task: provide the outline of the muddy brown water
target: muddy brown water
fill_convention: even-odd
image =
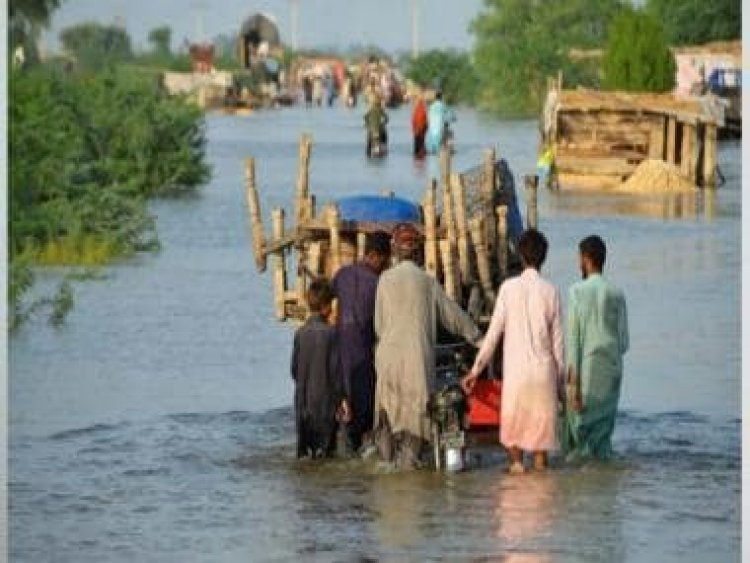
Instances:
[[[425,471],[405,474],[362,462],[298,463],[294,458],[289,359],[291,328],[274,322],[270,276],[255,273],[244,201],[242,158],[255,155],[265,218],[273,205],[290,204],[296,173],[297,138],[302,129],[313,133],[312,188],[320,200],[387,189],[420,200],[429,174],[438,172],[435,158],[416,166],[409,155],[408,108],[391,113],[391,153],[381,163],[364,158],[362,109],[273,110],[248,117],[210,116],[208,153],[215,175],[199,197],[154,203],[163,250],[107,269],[106,280],[76,284],[76,306],[62,329],[53,329],[40,318],[9,339],[9,550],[11,561],[41,562],[222,561],[514,561],[521,562],[636,561],[723,562],[740,560],[740,144],[720,144],[719,163],[728,182],[711,198],[668,199],[540,194],[540,226],[552,243],[545,272],[563,291],[578,278],[575,247],[579,238],[596,231],[607,240],[611,253],[606,273],[626,290],[632,336],[615,439],[616,459],[610,463],[557,468],[545,474],[506,476],[502,454],[489,455],[482,466],[454,476]],[[456,169],[478,164],[483,147],[493,146],[510,161],[518,185],[535,163],[536,122],[496,121],[467,110],[458,112]],[[54,284],[60,273],[44,272],[36,292]]]

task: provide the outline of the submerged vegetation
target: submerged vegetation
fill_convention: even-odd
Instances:
[[[12,327],[30,311],[22,309],[21,297],[33,282],[33,265],[99,266],[141,250],[158,248],[154,220],[147,207],[147,198],[189,193],[208,179],[210,171],[205,161],[205,133],[202,112],[182,100],[168,97],[151,74],[109,65],[93,72],[86,68],[64,69],[54,65],[38,65],[24,69],[15,69],[9,77],[9,294],[9,320]],[[64,314],[68,307],[53,307],[53,319]],[[72,301],[69,289],[61,292],[63,304]]]

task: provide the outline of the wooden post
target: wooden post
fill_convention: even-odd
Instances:
[[[664,117],[656,117],[651,126],[649,138],[649,145],[648,150],[649,158],[662,160],[664,159],[665,145],[665,136]]]
[[[330,241],[330,246],[331,268],[330,276],[332,279],[336,272],[341,265],[340,223],[340,214],[337,206],[333,205],[328,206],[327,215],[327,221],[329,229]]]
[[[444,228],[444,236],[451,248],[451,257],[457,255],[457,236],[453,205],[453,200],[451,192],[450,178],[448,178],[448,183],[444,185],[443,194],[443,206],[441,218],[441,224]],[[459,280],[456,284],[460,284]]]
[[[457,246],[458,250],[459,266],[462,284],[467,284],[471,277],[471,270],[468,227],[466,215],[465,189],[462,177],[456,173],[452,173],[451,178],[453,197],[453,203],[456,214]]]
[[[306,306],[307,298],[307,291],[306,274],[305,270],[307,266],[308,260],[306,249],[302,243],[296,245],[295,249],[297,260],[296,282],[295,287],[293,292],[298,304]]]
[[[441,239],[439,245],[443,266],[445,291],[449,298],[458,302],[459,290],[455,260],[455,246],[449,240]]]
[[[697,124],[689,126],[688,131],[690,138],[690,173],[689,178],[693,183],[697,183],[699,175],[698,165],[699,157],[699,148],[700,150]]]
[[[495,219],[493,215],[494,201],[494,193],[496,182],[496,169],[495,165],[497,157],[494,149],[490,148],[484,150],[482,162],[482,181],[480,185],[482,196],[482,207],[484,214],[485,242],[489,253],[494,252],[496,242],[497,234],[495,227]]]
[[[676,164],[676,118],[669,115],[667,123],[667,134],[666,157],[666,162],[672,164]]]
[[[246,196],[253,237],[253,245],[256,267],[259,272],[264,272],[267,266],[266,253],[266,243],[264,230],[263,226],[255,175],[255,162],[253,158],[248,158],[245,163]]]
[[[484,223],[484,218],[480,217],[475,217],[470,222],[470,229],[472,241],[476,256],[477,268],[480,282],[485,298],[488,303],[494,303],[495,299],[494,289],[492,283],[488,249],[484,236],[485,232]]]
[[[424,258],[425,268],[426,272],[434,277],[437,275],[438,261],[438,252],[436,228],[436,183],[434,179],[429,183],[427,188],[423,205],[425,224],[425,237]]]
[[[305,219],[311,220],[315,218],[316,212],[316,200],[315,195],[308,195],[305,201],[305,206],[303,215]]]
[[[692,161],[692,141],[693,135],[691,131],[694,127],[690,124],[684,123],[682,129],[682,137],[681,160],[680,167],[682,175],[687,178],[691,178],[691,172],[694,168],[694,165]]]
[[[365,256],[365,249],[366,245],[367,237],[366,233],[362,232],[357,232],[357,260],[362,261]]]
[[[307,263],[308,269],[313,276],[316,277],[320,275],[321,263],[321,243],[317,241],[309,244],[307,256]]]
[[[309,167],[312,143],[310,136],[306,134],[302,134],[300,138],[299,147],[299,159],[295,203],[295,221],[297,226],[307,218],[306,213],[306,201],[309,195]]]
[[[496,207],[498,231],[498,243],[497,250],[498,262],[500,270],[500,279],[501,283],[507,278],[508,268],[508,252],[507,229],[507,205],[500,205]]]
[[[441,184],[443,191],[449,190],[451,167],[451,153],[447,147],[444,146],[440,148],[439,156],[440,162]]]
[[[274,279],[273,277],[275,312],[278,320],[282,321],[286,320],[286,315],[285,304],[287,284],[286,277],[285,254],[283,248],[275,253],[274,268]],[[279,208],[272,211],[273,237],[275,242],[281,241],[284,236],[284,209]]]
[[[537,193],[538,191],[538,176],[534,175],[524,175],[525,192],[527,207],[526,215],[527,223],[527,228],[531,228],[536,229],[538,224]]]
[[[707,188],[715,188],[716,184],[716,168],[717,146],[717,126],[714,124],[706,124],[705,129],[703,149],[703,163],[702,178],[703,186]]]

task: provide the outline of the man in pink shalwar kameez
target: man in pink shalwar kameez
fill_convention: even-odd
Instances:
[[[559,291],[540,276],[539,271],[545,259],[548,246],[546,238],[539,232],[530,228],[521,235],[519,249],[524,268],[522,275],[507,280],[501,285],[489,327],[470,373],[464,378],[464,385],[470,389],[491,358],[500,338],[504,334],[503,377],[503,388],[501,400],[501,424],[500,441],[509,451],[511,473],[524,472],[523,451],[533,452],[535,469],[545,469],[547,462],[547,452],[558,449],[556,429],[558,394],[564,383],[563,335]]]

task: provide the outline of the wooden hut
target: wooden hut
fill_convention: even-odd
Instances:
[[[467,310],[481,326],[486,326],[494,304],[495,290],[503,279],[518,268],[518,262],[509,239],[508,210],[513,201],[505,179],[497,171],[495,151],[486,150],[480,166],[466,174],[453,173],[448,151],[441,153],[441,178],[428,182],[416,226],[423,235],[423,268],[441,283],[447,294]],[[312,140],[303,134],[299,148],[299,164],[293,208],[289,214],[282,208],[272,210],[272,231],[268,235],[263,226],[253,158],[245,162],[247,202],[257,269],[265,272],[269,256],[273,273],[275,312],[279,320],[303,321],[307,316],[306,293],[310,281],[317,276],[332,278],[338,268],[362,256],[368,233],[390,229],[394,226],[386,221],[348,221],[343,218],[335,201],[319,207],[309,187],[309,168],[312,149]],[[536,181],[528,180],[529,217],[536,221]],[[285,220],[290,215],[291,227]]]
[[[698,185],[713,187],[716,181],[717,147],[717,127],[723,124],[723,108],[714,97],[690,98],[668,94],[605,92],[582,89],[564,90],[551,83],[542,117],[542,143],[551,143],[554,148],[557,183],[561,189],[582,189],[606,190],[617,187],[630,176],[638,165],[646,159],[659,159],[675,165],[684,177]]]

